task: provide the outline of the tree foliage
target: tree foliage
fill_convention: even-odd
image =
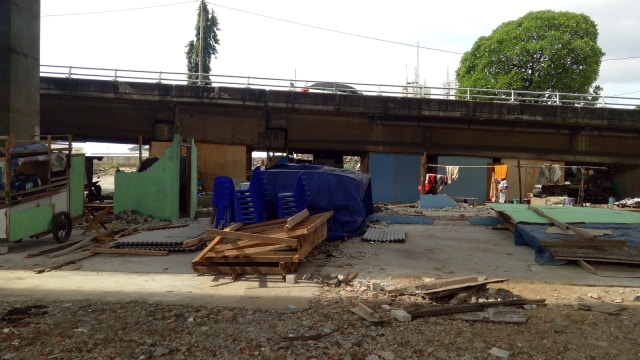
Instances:
[[[203,32],[202,71],[203,74],[211,74],[211,59],[217,57],[217,45],[219,45],[219,40],[217,32],[220,31],[218,25],[218,20],[213,10],[209,11],[206,2],[202,1],[198,9],[197,18],[195,29],[195,40],[190,40],[187,46],[186,56],[187,60],[187,65],[189,84],[198,84],[199,82],[200,43],[200,23],[202,14],[204,22],[203,27]],[[210,79],[208,75],[203,75],[201,83],[206,84]]]
[[[456,76],[461,88],[497,89],[509,89],[542,92],[558,92],[580,94],[586,94],[599,75],[601,61],[604,53],[597,43],[598,35],[597,25],[586,15],[569,12],[559,12],[544,10],[529,13],[519,19],[503,23],[488,36],[480,37],[469,51],[463,54]]]

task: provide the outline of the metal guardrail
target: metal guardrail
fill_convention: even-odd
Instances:
[[[569,93],[465,88],[439,87],[429,87],[424,85],[414,84],[397,85],[345,82],[340,81],[334,83],[351,85],[365,95],[372,95],[443,99],[532,103],[554,105],[568,105],[601,107],[634,108],[640,105],[640,98]],[[146,82],[187,85],[192,84],[271,89],[280,90],[303,91],[306,85],[319,82],[328,82],[325,80],[307,80],[213,74],[202,74],[202,82],[197,80],[200,74],[173,72],[96,68],[52,65],[40,65],[40,76],[62,77],[117,81]],[[330,92],[336,89],[326,88]]]

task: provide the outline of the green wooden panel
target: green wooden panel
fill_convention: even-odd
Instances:
[[[37,234],[50,231],[53,217],[53,209],[52,205],[46,205],[18,211],[9,210],[9,241],[16,241]]]
[[[69,212],[72,218],[73,218],[83,215],[84,197],[85,167],[85,158],[84,154],[79,154],[77,155],[73,155],[71,159],[71,166],[69,170]]]

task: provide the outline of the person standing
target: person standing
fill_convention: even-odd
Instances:
[[[506,178],[503,178],[499,180],[498,187],[499,203],[505,203],[506,199],[506,195],[508,187],[508,184]]]

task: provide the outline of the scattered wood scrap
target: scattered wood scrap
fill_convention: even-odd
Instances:
[[[500,307],[493,307],[481,312],[472,312],[459,314],[455,314],[452,318],[470,321],[482,321],[497,322],[523,324],[527,321],[527,317],[524,311],[518,308]]]
[[[495,307],[515,306],[534,305],[544,305],[547,299],[514,299],[512,300],[481,302],[476,303],[452,305],[435,305],[422,307],[421,309],[412,309],[407,311],[412,317],[412,319],[429,316],[447,315],[452,314],[483,311],[488,308]]]
[[[189,240],[210,242],[207,246],[191,263],[194,272],[205,274],[230,274],[234,280],[243,274],[279,274],[283,276],[294,272],[301,261],[319,244],[327,237],[327,221],[333,214],[333,210],[308,217],[308,212],[304,211],[288,219],[280,219],[249,225],[232,225],[222,230],[214,229],[206,229],[204,237]]]
[[[383,321],[382,317],[370,308],[364,304],[360,303],[358,303],[358,305],[353,308],[349,310],[360,316],[366,320],[375,323]]]
[[[617,314],[627,308],[623,305],[619,304],[597,303],[578,303],[578,309],[587,311],[591,311],[609,314]]]

